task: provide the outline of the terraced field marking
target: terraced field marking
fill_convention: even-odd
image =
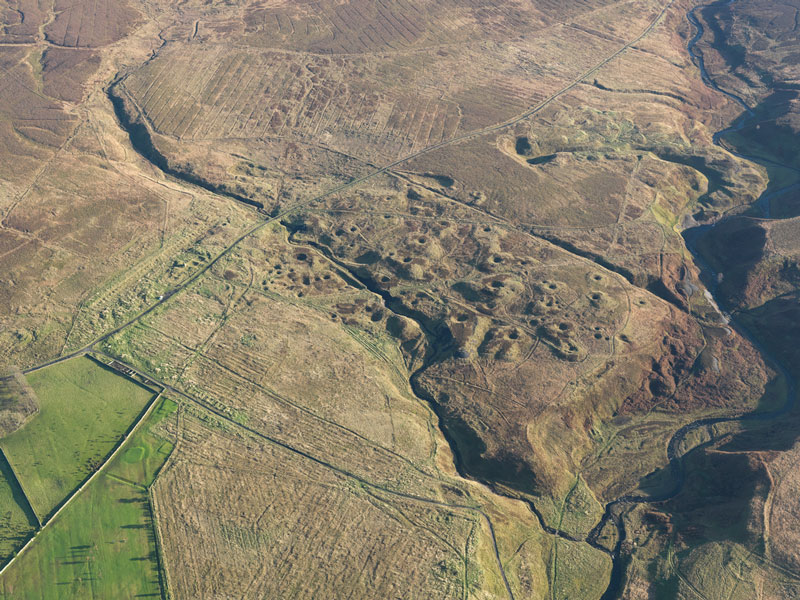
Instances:
[[[91,351],[97,343],[105,340],[149,314],[175,294],[185,289],[235,248],[245,239],[267,225],[331,196],[348,190],[387,172],[410,160],[456,143],[465,141],[508,128],[539,112],[558,98],[573,89],[583,81],[640,41],[656,27],[675,0],[670,0],[642,33],[552,95],[536,105],[509,120],[432,145],[394,161],[372,172],[335,187],[315,197],[287,208],[276,215],[257,224],[242,234],[203,267],[188,277],[162,299],[119,326],[104,334],[80,350],[30,368],[24,372],[29,373]],[[163,387],[150,406],[99,469],[86,480],[0,571],[0,575],[32,544],[36,537],[105,467],[116,455],[133,432],[137,430],[142,421],[150,414],[164,390],[168,389],[202,406],[216,415],[269,441],[321,464],[352,477],[359,478],[323,461],[262,434],[230,419],[220,412],[207,406],[197,399],[153,379],[148,378]],[[479,511],[487,522],[500,571],[509,597],[513,600],[514,597],[500,560],[493,524],[487,515],[478,508],[466,505],[454,505],[389,490],[383,490],[396,495],[427,503]],[[364,481],[368,485],[374,484]]]
[[[675,0],[670,0],[643,32],[602,61],[581,75],[566,86],[540,103],[510,120],[445,141],[432,145],[394,161],[367,174],[335,187],[306,201],[290,206],[272,217],[258,223],[243,233],[209,262],[170,291],[160,300],[122,324],[99,337],[83,348],[69,354],[32,367],[23,372],[28,373],[63,361],[90,352],[96,344],[105,340],[136,322],[169,300],[170,297],[183,290],[236,248],[242,241],[266,226],[333,195],[346,191],[378,176],[389,172],[403,163],[441,148],[510,127],[539,112],[556,99],[574,88],[587,78],[638,42],[651,32],[661,20],[668,9],[674,4]],[[149,129],[149,125],[141,108],[126,90],[125,94],[134,105]]]
[[[345,190],[386,172],[403,163],[436,150],[461,142],[466,141],[511,127],[542,110],[558,98],[576,87],[582,82],[647,36],[656,27],[668,10],[674,4],[675,0],[671,0],[640,34],[600,62],[574,79],[561,89],[534,106],[514,117],[506,121],[464,134],[460,136],[429,146],[398,159],[372,172],[343,185],[305,203],[300,204],[286,210],[284,214],[328,196]]]
[[[487,513],[477,504],[468,504],[450,503],[435,499],[402,492],[381,486],[345,469],[263,433],[231,418],[219,409],[188,393],[157,380],[133,366],[126,363],[105,353],[97,353],[113,359],[136,374],[149,380],[163,388],[159,397],[165,392],[181,397],[227,423],[269,443],[309,460],[316,464],[353,480],[361,484],[394,496],[435,506],[471,511],[480,515],[487,523],[497,565],[507,593],[510,600],[515,600],[499,554],[499,549],[493,524]],[[152,405],[147,412],[151,411]]]

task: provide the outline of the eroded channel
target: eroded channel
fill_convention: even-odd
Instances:
[[[625,505],[659,503],[672,499],[682,491],[685,481],[685,474],[679,449],[686,436],[694,430],[723,423],[766,421],[774,420],[788,413],[794,407],[797,393],[796,381],[786,366],[752,335],[750,331],[733,316],[725,311],[725,306],[716,293],[717,275],[698,250],[697,241],[730,217],[724,217],[713,223],[684,229],[683,236],[687,247],[700,271],[700,276],[714,304],[720,308],[720,317],[751,343],[787,382],[786,402],[780,407],[770,411],[751,412],[724,417],[702,418],[682,426],[671,436],[667,448],[668,467],[674,483],[669,491],[656,496],[630,494],[619,497],[606,505],[603,517],[585,540],[597,548],[596,539],[609,520],[616,526],[618,533],[617,543],[611,553],[613,566],[609,585],[601,600],[614,600],[620,597],[623,591],[628,557],[619,552],[626,537],[621,511]],[[725,136],[743,129],[756,117],[755,111],[738,95],[725,89],[717,83],[707,70],[702,53],[697,50],[697,43],[704,37],[705,29],[697,14],[705,8],[731,5],[737,0],[727,0],[697,6],[687,13],[687,19],[696,32],[687,45],[688,52],[701,74],[703,82],[713,90],[724,95],[743,108],[742,114],[729,126],[716,132],[713,136],[714,144],[737,157],[764,166],[778,166],[789,168],[760,157],[733,150],[723,143]],[[771,199],[800,188],[800,184],[796,183],[775,190],[769,186],[755,203],[762,213],[762,218],[771,219],[769,207]],[[713,439],[701,445],[712,444]]]

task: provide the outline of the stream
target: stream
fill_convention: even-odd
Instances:
[[[668,468],[674,480],[673,488],[662,494],[649,496],[634,494],[624,495],[608,503],[602,518],[586,539],[589,544],[607,552],[605,548],[599,546],[596,539],[609,520],[616,526],[618,533],[617,543],[611,552],[612,572],[609,585],[600,600],[614,600],[620,597],[624,587],[627,558],[619,550],[627,535],[620,514],[620,509],[626,505],[664,502],[677,496],[683,488],[685,476],[679,451],[681,444],[688,434],[695,430],[723,423],[769,421],[783,416],[794,407],[797,389],[796,382],[786,367],[771,353],[741,324],[726,311],[716,292],[718,279],[717,274],[697,251],[697,241],[714,227],[726,221],[729,217],[724,217],[714,223],[687,228],[682,232],[687,248],[692,254],[696,265],[700,270],[700,277],[708,292],[710,301],[717,306],[723,321],[751,343],[761,354],[767,363],[774,367],[787,383],[786,401],[782,406],[774,410],[744,413],[725,417],[713,417],[698,419],[679,428],[671,437],[667,447]],[[710,6],[728,6],[736,0],[725,0],[695,7],[687,13],[687,19],[697,32],[687,44],[687,49],[694,63],[700,71],[703,82],[712,89],[724,95],[743,108],[743,113],[729,126],[713,134],[713,143],[733,155],[760,165],[784,166],[762,158],[735,151],[724,145],[722,140],[727,134],[742,130],[757,115],[741,97],[721,87],[710,75],[705,66],[703,55],[695,47],[706,31],[696,13]],[[778,189],[766,189],[755,203],[765,219],[770,219],[770,202],[773,198],[800,188],[800,182]]]

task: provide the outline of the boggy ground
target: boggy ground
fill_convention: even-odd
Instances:
[[[172,597],[284,597],[601,598],[608,587],[613,564],[628,573],[617,589],[628,597],[709,595],[710,573],[732,564],[747,585],[731,581],[728,596],[792,597],[791,458],[795,442],[784,423],[723,424],[692,429],[671,448],[674,431],[697,419],[770,409],[784,402],[787,378],[749,338],[727,325],[709,297],[679,230],[745,210],[777,176],[790,182],[792,165],[766,168],[716,145],[712,135],[735,118],[743,107],[706,85],[685,49],[692,35],[687,2],[460,3],[412,1],[370,3],[84,2],[50,6],[21,0],[4,11],[0,123],[2,195],[0,353],[4,362],[28,367],[90,348],[116,358],[168,387],[180,406],[169,426],[175,449],[151,489],[165,585]],[[762,223],[764,247],[747,254],[705,251],[706,260],[748,273],[723,279],[726,297],[764,298],[748,315],[791,340],[793,279],[773,275],[791,250],[791,221]],[[700,42],[714,76],[726,59],[705,11],[709,34]],[[656,504],[614,505],[613,518],[602,520],[609,501],[645,493],[668,498]],[[667,463],[684,454],[682,477]],[[763,282],[740,292],[739,281]]]

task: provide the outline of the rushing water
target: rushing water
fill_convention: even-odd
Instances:
[[[619,512],[624,505],[661,502],[675,497],[683,488],[685,477],[679,453],[681,443],[691,431],[723,423],[765,421],[772,420],[784,415],[794,407],[796,396],[796,382],[787,369],[734,318],[724,312],[724,306],[715,294],[717,275],[698,252],[696,245],[697,240],[726,219],[724,218],[715,223],[691,228],[684,231],[686,246],[693,255],[712,302],[720,311],[721,318],[732,326],[758,349],[768,362],[774,366],[787,382],[787,395],[785,403],[777,409],[729,416],[699,419],[683,426],[671,436],[667,449],[668,467],[675,482],[669,491],[659,495],[647,495],[627,494],[607,504],[603,518],[587,538],[588,542],[596,546],[599,533],[609,520],[614,523],[618,531],[618,542],[611,553],[613,564],[609,585],[601,600],[612,600],[619,597],[623,589],[626,562],[620,551],[621,544],[625,540],[626,534]],[[724,95],[743,108],[743,112],[730,126],[715,133],[713,137],[713,144],[723,147],[722,141],[726,135],[742,130],[755,116],[755,111],[739,96],[721,87],[708,73],[701,53],[695,47],[706,31],[697,16],[697,11],[712,6],[724,7],[731,4],[736,0],[728,0],[696,7],[687,13],[687,18],[697,31],[686,46],[691,58],[700,71],[704,84]],[[778,189],[767,188],[756,203],[764,219],[770,219],[770,200],[800,188],[800,182]],[[762,158],[746,154],[724,147],[726,151],[740,158],[766,166],[784,166]]]

